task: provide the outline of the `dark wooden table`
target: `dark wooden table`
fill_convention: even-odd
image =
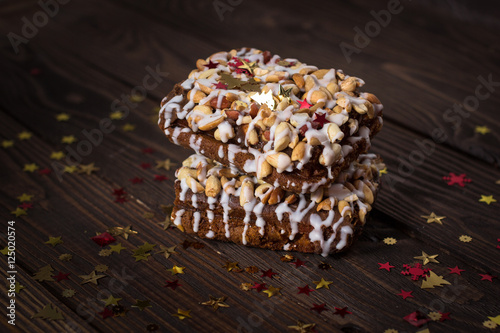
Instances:
[[[0,146],[2,279],[2,305],[11,304],[6,286],[7,271],[16,271],[15,326],[8,325],[5,307],[1,314],[2,331],[142,332],[155,329],[161,332],[297,332],[301,322],[321,332],[381,332],[391,329],[401,332],[483,332],[500,323],[500,229],[498,224],[500,192],[498,165],[500,158],[500,50],[498,5],[468,1],[400,1],[357,1],[281,2],[238,0],[193,1],[52,1],[8,1],[0,3],[1,54]],[[185,78],[198,60],[218,51],[249,45],[324,68],[335,67],[366,80],[366,90],[375,93],[385,105],[384,130],[373,140],[373,151],[382,155],[387,165],[383,188],[362,236],[348,253],[327,257],[289,253],[306,264],[301,267],[280,260],[284,253],[195,239],[174,228],[164,228],[167,214],[161,206],[172,204],[175,167],[156,165],[168,159],[177,165],[191,153],[168,142],[156,125],[159,101],[177,83]],[[437,258],[424,266],[450,283],[422,290],[422,277],[417,281],[400,273],[420,262],[422,251]],[[91,238],[112,228],[129,226],[138,233],[117,235],[115,242],[102,248]],[[281,288],[279,296],[241,288],[243,283],[265,283],[267,287]],[[15,227],[15,266],[8,268],[8,227]],[[211,297],[228,297],[217,311],[205,304]],[[403,319],[417,310],[423,319],[419,328]],[[453,185],[443,178],[451,174],[465,175]],[[425,217],[433,212],[445,218],[430,224]],[[314,289],[320,279],[332,282],[328,288]],[[172,267],[185,267],[182,274],[172,275]],[[307,284],[313,290],[309,295],[298,291]],[[278,274],[271,277],[260,276],[269,269]],[[104,277],[88,281],[92,272]],[[176,246],[175,253],[161,251]]]

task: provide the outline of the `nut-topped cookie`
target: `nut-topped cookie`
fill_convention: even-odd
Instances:
[[[362,79],[347,75],[337,69],[321,69],[290,58],[282,58],[267,51],[247,48],[216,53],[204,60],[199,59],[194,70],[163,99],[160,112],[159,125],[172,142],[194,150],[229,167],[233,167],[244,173],[293,193],[313,192],[335,180],[342,170],[346,168],[370,147],[370,140],[382,127],[382,105],[375,95],[359,90],[365,84]]]

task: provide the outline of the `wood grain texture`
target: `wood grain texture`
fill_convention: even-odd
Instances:
[[[478,202],[482,194],[500,198],[498,175],[500,122],[496,111],[500,101],[499,86],[454,130],[442,114],[475,93],[479,75],[500,81],[498,34],[494,33],[494,12],[468,2],[451,13],[429,2],[408,4],[377,37],[348,63],[339,48],[339,42],[353,43],[355,25],[361,27],[373,19],[369,11],[387,8],[387,2],[319,2],[307,10],[303,3],[291,2],[286,6],[260,1],[244,1],[219,19],[212,2],[190,1],[147,2],[119,1],[81,3],[73,1],[61,6],[58,14],[15,54],[6,37],[1,40],[0,139],[14,139],[14,147],[0,149],[0,200],[2,225],[10,219],[16,220],[18,281],[26,287],[18,296],[17,327],[24,331],[143,332],[149,323],[158,324],[161,332],[235,332],[283,332],[298,320],[317,323],[317,332],[382,332],[390,327],[403,331],[416,330],[401,318],[416,310],[451,312],[451,320],[428,324],[431,332],[478,332],[487,317],[500,314],[496,297],[500,292],[498,279],[483,282],[478,274],[499,275],[500,252],[495,247],[500,234],[498,202],[490,205]],[[373,151],[382,155],[389,169],[373,213],[360,239],[349,252],[329,257],[294,254],[308,264],[300,269],[279,260],[284,251],[273,252],[224,243],[201,241],[204,249],[182,248],[184,240],[195,240],[174,229],[164,230],[158,223],[166,218],[159,205],[173,203],[173,171],[155,169],[156,161],[168,158],[179,164],[190,152],[169,143],[156,125],[154,108],[175,83],[185,78],[197,60],[217,51],[246,45],[265,49],[323,67],[336,66],[367,81],[366,90],[376,93],[385,105],[385,126],[373,141]],[[43,168],[52,166],[51,151],[67,150],[60,137],[73,134],[81,141],[87,140],[83,132],[98,128],[100,121],[111,114],[113,100],[128,96],[156,66],[165,74],[157,86],[121,120],[112,120],[113,129],[81,162],[85,164],[93,162],[101,169],[91,175],[65,174],[60,182],[55,173],[45,176],[23,172],[24,164],[35,162]],[[439,255],[440,264],[427,265],[452,283],[449,287],[422,290],[419,283],[399,274],[405,264],[412,264],[421,251]],[[40,8],[36,1],[7,1],[1,4],[0,27],[3,35],[21,32],[23,15],[30,19]],[[129,225],[140,233],[127,239],[117,238],[128,250],[108,257],[99,256],[100,248],[89,238],[111,227]],[[147,261],[135,262],[131,250],[146,242],[168,246],[178,245],[177,253],[167,259],[156,253]],[[99,315],[109,291],[129,310],[125,317],[101,319]],[[35,282],[33,273],[50,263],[56,271],[71,273],[67,282]],[[279,273],[273,280],[257,274],[227,272],[222,266],[229,261]],[[65,321],[47,321],[30,318],[48,302],[58,307],[65,316]],[[16,197],[23,193],[34,194],[34,208],[18,219],[9,214],[19,203]],[[281,289],[282,296],[269,297],[265,294],[238,288],[243,283],[263,282]],[[78,275],[89,274],[98,263],[111,267],[98,285],[82,284]],[[449,186],[441,179],[450,172],[464,173],[473,180],[464,187]],[[320,289],[306,296],[296,288],[322,279],[333,281],[330,290]],[[229,307],[215,311],[199,304],[211,296],[228,296]],[[428,224],[420,217],[433,211],[446,217],[444,225]],[[417,155],[424,158],[407,174],[401,161]],[[129,201],[122,204],[114,202],[113,189],[124,187]],[[435,128],[442,128],[447,137],[444,143],[434,143],[430,135]],[[192,319],[179,320],[171,315],[179,309],[191,309]],[[152,308],[141,311],[130,306],[138,299],[151,301]],[[53,248],[43,243],[51,236],[63,236],[64,243]],[[164,288],[165,280],[178,279],[183,286],[175,290]],[[166,269],[176,265],[186,267],[186,274],[173,276]],[[326,303],[329,310],[320,315],[310,310],[313,304]],[[29,141],[19,141],[16,135],[25,129],[35,134]],[[353,313],[343,318],[334,314],[334,307],[346,307]],[[476,125],[487,125],[492,132],[484,135],[473,132]],[[378,269],[378,263],[388,261],[396,267],[390,272]],[[69,122],[57,122],[55,116],[63,111],[71,115]],[[401,289],[413,291],[414,298],[403,299],[397,295]],[[447,266],[465,269],[461,276],[448,274]],[[65,298],[60,293],[68,287],[77,291],[73,298]],[[65,263],[57,258],[63,253],[72,253],[73,260]],[[381,241],[386,237],[397,238],[397,244],[389,247]],[[325,272],[317,268],[322,260],[334,266]],[[155,182],[154,174],[168,175],[169,181]],[[465,233],[474,239],[466,244],[457,239]],[[130,122],[137,128],[125,133],[122,126]],[[129,180],[135,177],[145,178],[143,183],[134,185]],[[4,247],[6,228],[2,227],[0,247]],[[141,153],[146,146],[155,149],[152,155]],[[140,163],[151,163],[152,169],[141,169]],[[1,326],[11,331],[2,314]],[[153,212],[154,219],[143,218],[145,212]],[[2,256],[1,265],[6,268],[6,257]],[[38,75],[30,74],[33,68],[40,70]],[[416,142],[427,142],[423,150]],[[78,141],[68,146],[77,149]]]

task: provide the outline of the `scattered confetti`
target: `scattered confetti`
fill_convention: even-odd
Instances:
[[[64,291],[63,289],[62,296],[68,298],[69,298],[73,297],[76,293],[76,291],[72,289],[65,289]]]
[[[103,273],[101,272],[106,272],[109,268],[108,266],[103,264],[100,264],[95,266],[95,271],[98,272]]]
[[[63,173],[69,173],[71,174],[75,172],[76,170],[77,172],[78,167],[76,165],[72,165],[70,166],[64,166],[63,171]]]
[[[154,180],[160,182],[168,180],[168,177],[164,175],[157,175],[155,174],[154,176]]]
[[[263,277],[273,278],[274,275],[278,275],[278,273],[273,272],[272,269],[268,269],[267,271],[262,270],[263,274],[260,276]]]
[[[163,161],[157,161],[156,168],[161,169],[159,168],[163,168],[168,171],[174,166],[178,165],[177,164],[170,161],[172,160],[169,159],[167,159]]]
[[[281,295],[280,290],[282,289],[280,288],[276,288],[272,286],[269,286],[268,289],[263,291],[264,293],[268,294],[268,296],[269,298],[273,296]]]
[[[45,242],[45,244],[52,245],[54,247],[58,245],[58,244],[62,244],[63,242],[61,238],[62,238],[61,236],[57,237],[55,237],[49,236],[49,240]]]
[[[429,319],[431,319],[433,321],[439,321],[441,318],[442,317],[440,313],[438,312],[430,312],[428,315]]]
[[[471,237],[467,235],[461,235],[459,238],[459,239],[461,242],[465,242],[467,243],[472,241],[472,237]]]
[[[201,303],[202,305],[211,306],[215,312],[219,307],[223,307],[225,308],[229,307],[229,305],[223,302],[228,298],[225,296],[224,296],[217,298],[210,295],[209,296],[210,300]]]
[[[111,113],[110,114],[110,119],[115,120],[119,120],[123,118],[124,117],[124,113],[120,111],[115,111]]]
[[[70,115],[66,113],[60,113],[56,115],[56,120],[60,122],[67,121],[70,119]]]
[[[135,130],[135,125],[128,123],[122,126],[122,130],[126,132],[130,132]]]
[[[447,217],[445,216],[438,216],[433,212],[432,211],[430,215],[423,215],[420,217],[427,219],[427,223],[434,223],[434,222],[442,225],[443,224],[441,220]]]
[[[298,320],[296,324],[297,325],[292,325],[287,327],[289,328],[299,332],[300,333],[304,333],[315,332],[315,328],[316,324],[312,323],[307,324],[303,323],[299,320]]]
[[[8,148],[13,146],[14,145],[14,141],[12,140],[3,140],[1,144],[3,148]]]
[[[333,283],[333,281],[327,281],[323,279],[322,277],[320,281],[313,281],[314,284],[316,284],[316,289],[320,289],[323,288],[329,289],[329,285]]]
[[[59,257],[59,260],[64,261],[69,261],[71,260],[73,256],[70,254],[64,253],[65,254],[61,254]]]
[[[102,299],[101,302],[102,300],[105,304],[105,307],[112,305],[119,305],[119,301],[123,299],[121,298],[115,298],[115,297],[111,295],[106,299]]]
[[[228,262],[223,266],[221,267],[226,268],[227,271],[230,272],[234,270],[240,270],[240,267],[238,266],[238,262]]]
[[[483,322],[483,326],[488,328],[493,329],[497,327],[497,324],[494,322],[490,320],[488,320]]]
[[[302,101],[298,100],[295,102],[299,103],[299,108],[302,109],[307,109],[311,107],[312,105],[308,103],[307,102],[305,99]]]
[[[425,316],[426,315],[418,311],[416,311],[402,318],[406,321],[412,325],[416,327],[420,327],[428,322],[430,319]]]
[[[490,195],[488,196],[484,195],[481,195],[481,199],[480,197],[479,202],[484,202],[489,205],[490,204],[494,202],[497,202],[497,200],[492,197],[494,196]]]
[[[461,275],[461,272],[466,270],[462,269],[459,269],[458,266],[456,266],[453,268],[448,267],[448,269],[451,271],[448,273],[452,274],[456,274]]]
[[[302,293],[307,295],[308,297],[311,291],[312,293],[314,290],[315,289],[310,289],[309,285],[305,285],[304,287],[298,287],[299,291],[298,294],[301,294]]]
[[[106,275],[97,275],[95,271],[93,271],[88,275],[79,275],[79,277],[83,280],[81,283],[81,284],[92,283],[96,285],[98,285],[98,280],[104,277],[106,277]]]
[[[138,234],[138,232],[134,230],[130,229],[133,228],[130,226],[126,226],[128,227],[113,227],[108,229],[107,232],[114,236],[121,236],[126,239],[128,239],[130,235],[134,235]]]
[[[424,281],[422,281],[421,289],[428,289],[436,287],[441,287],[444,285],[450,285],[451,283],[444,279],[443,280],[443,276],[439,276],[435,273],[433,271],[429,271],[429,276],[425,277]]]
[[[207,67],[209,69],[213,69],[218,67],[219,63],[217,62],[212,62],[211,58],[208,63],[203,66]]]
[[[262,105],[265,104],[272,110],[274,110],[275,104],[275,100],[274,102],[272,90],[268,90],[267,92],[263,92],[256,94],[252,95],[251,98],[252,99],[258,103]]]
[[[267,289],[266,284],[267,283],[260,283],[254,282],[254,285],[250,287],[252,288],[250,289],[254,289],[258,291],[256,292],[262,292],[260,291],[265,290]]]
[[[348,314],[352,314],[352,312],[348,311],[347,308],[348,307],[340,308],[335,307],[334,309],[335,309],[334,315],[339,315],[343,318]]]
[[[412,294],[413,291],[404,291],[402,288],[401,291],[399,294],[396,295],[403,297],[401,298],[405,299],[409,297],[413,297],[412,298],[414,297]]]
[[[296,259],[296,261],[291,263],[292,264],[296,266],[296,268],[298,268],[302,266],[306,267],[304,266],[307,266],[305,264],[306,262],[299,259]]]
[[[29,164],[25,164],[23,168],[23,171],[27,172],[31,172],[31,173],[39,169],[39,167],[36,163],[33,163]]]
[[[495,276],[488,274],[479,274],[481,277],[481,281],[485,280],[486,281],[493,282],[492,280],[493,278],[497,278],[497,276]]]
[[[177,280],[171,281],[166,280],[166,285],[164,285],[164,287],[173,289],[174,290],[179,287],[182,286],[182,285],[178,283],[178,278]]]
[[[390,265],[389,262],[385,262],[387,263],[378,263],[379,266],[380,264],[379,270],[384,269],[390,272],[391,268],[394,268],[395,266]]]
[[[183,320],[187,318],[192,318],[190,314],[191,310],[186,310],[178,309],[177,313],[171,315],[177,317],[181,320]]]
[[[462,187],[466,186],[465,185],[465,183],[470,183],[471,181],[470,179],[466,178],[466,173],[458,175],[450,172],[448,176],[444,176],[443,179],[444,180],[448,182],[446,183],[450,186],[457,184]]]
[[[313,307],[309,309],[312,311],[315,311],[319,313],[317,314],[320,314],[324,311],[329,311],[328,307],[327,309],[326,307],[326,303],[318,304],[313,303]]]
[[[77,141],[77,139],[74,135],[70,135],[68,136],[63,136],[61,140],[61,143],[70,144],[71,144]]]
[[[162,253],[164,256],[164,257],[168,259],[172,254],[178,254],[175,251],[176,246],[168,247],[161,245],[160,246],[160,251],[156,252],[156,254],[158,254]]]
[[[99,256],[108,256],[112,254],[112,251],[109,249],[103,249],[99,252]]]
[[[70,273],[66,273],[58,272],[58,274],[51,277],[55,278],[56,281],[59,282],[63,280],[69,280],[68,275],[69,277]]]
[[[492,131],[486,126],[476,126],[475,128],[475,132],[484,135]]]
[[[279,259],[283,262],[290,262],[294,260],[294,256],[290,254],[285,254],[287,255],[284,255]]]
[[[401,272],[402,275],[410,275],[412,276],[412,280],[416,281],[420,279],[429,275],[430,269],[424,269],[422,268],[422,264],[418,263],[414,263],[416,264],[413,266],[405,264],[402,266],[407,269],[406,270]]]
[[[33,134],[27,131],[23,131],[18,134],[18,139],[21,140],[27,140],[31,139],[31,138]]]
[[[60,160],[64,158],[65,156],[64,152],[60,151],[56,151],[58,152],[51,152],[50,159],[56,160]]]
[[[395,238],[389,237],[385,237],[387,238],[384,238],[383,242],[387,245],[393,245],[397,243],[397,240]]]
[[[116,240],[112,235],[107,232],[104,232],[102,233],[92,237],[91,238],[96,244],[102,247],[106,246],[116,241]]]
[[[122,250],[126,250],[127,248],[122,246],[122,244],[121,243],[117,243],[119,244],[112,245],[111,244],[109,249],[111,252],[115,252],[119,254],[120,254]]]
[[[490,320],[498,325],[500,325],[500,315],[498,315],[494,317],[488,317],[489,320],[490,318]]]
[[[241,289],[245,291],[250,291],[248,290],[252,289],[253,285],[250,283],[241,283],[240,288]]]
[[[25,193],[23,193],[23,194],[17,197],[17,199],[21,202],[26,202],[31,201],[34,196],[35,195],[29,195]]]
[[[170,271],[172,275],[181,274],[185,274],[184,271],[185,267],[182,267],[174,265],[172,268],[166,270],[169,271]]]
[[[143,183],[144,179],[139,177],[135,177],[131,179],[128,180],[131,182],[133,183],[131,184],[138,184]]]
[[[389,173],[388,172],[387,167],[384,168],[380,170],[379,171],[379,176],[383,176],[381,175]]]
[[[83,165],[79,165],[78,168],[77,172],[80,173],[84,173],[88,175],[95,171],[98,171],[100,168],[97,167],[96,168],[94,163],[89,163],[91,164]]]
[[[105,319],[109,317],[114,317],[114,312],[108,308],[104,308],[103,311],[97,313],[104,319]]]
[[[425,265],[429,263],[429,262],[434,263],[438,263],[440,262],[435,259],[438,255],[429,255],[422,251],[422,254],[423,255],[414,257],[414,259],[421,260],[423,261],[423,265]]]
[[[27,215],[27,214],[26,210],[23,209],[19,207],[18,207],[13,211],[11,211],[11,214],[15,215],[17,217],[24,216],[22,215]]]
[[[39,318],[51,320],[63,320],[64,318],[62,314],[60,312],[58,308],[49,303],[49,304],[45,305],[40,311],[31,317],[32,318]]]
[[[34,274],[34,279],[41,282],[44,281],[56,281],[52,278],[52,274],[54,270],[51,266],[50,263],[49,265],[42,267],[39,271]]]

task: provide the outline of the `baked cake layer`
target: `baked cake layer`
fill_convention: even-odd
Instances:
[[[370,148],[370,140],[382,127],[382,105],[375,95],[358,91],[365,81],[334,69],[322,69],[302,63],[295,59],[283,59],[266,51],[244,48],[213,54],[205,60],[199,58],[196,69],[192,71],[187,79],[177,85],[162,101],[159,120],[159,126],[171,141],[247,174],[295,193],[303,193],[314,191],[315,187],[329,184],[360,155]]]

